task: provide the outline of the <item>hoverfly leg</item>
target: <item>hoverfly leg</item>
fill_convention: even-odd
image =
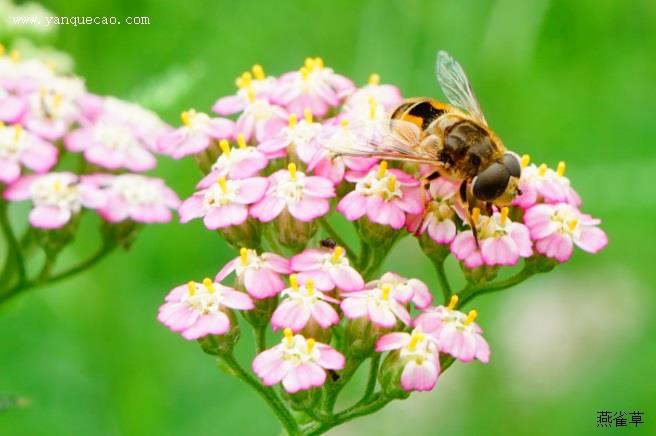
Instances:
[[[472,197],[471,189],[468,189],[468,183],[466,180],[461,183],[459,191],[461,199],[464,205],[464,210],[466,214],[467,221],[472,231],[475,241],[477,248],[480,248],[479,243],[476,224],[472,217],[472,207],[475,203]]]
[[[427,206],[431,199],[430,188],[430,183],[440,177],[440,172],[436,170],[424,176],[420,180],[420,184],[421,196],[423,203],[423,212],[421,221],[422,223],[426,216],[429,212]],[[420,235],[421,226],[419,226],[415,232],[415,237]]]

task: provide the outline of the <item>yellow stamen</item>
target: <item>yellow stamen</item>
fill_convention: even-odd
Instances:
[[[247,96],[249,100],[250,103],[253,103],[255,100],[255,94],[253,89],[249,85],[247,92]]]
[[[283,330],[283,331],[286,342],[287,340],[287,344],[289,347],[293,346],[294,342],[293,337],[294,337],[293,332],[291,328],[288,327]]]
[[[527,167],[530,163],[530,157],[528,154],[524,154],[521,158],[521,167],[523,168]]]
[[[312,58],[308,57],[306,57],[304,61],[304,67],[310,70],[314,67],[314,63]]]
[[[570,231],[574,231],[578,224],[578,220],[576,219],[572,219],[568,224]]]
[[[477,223],[481,215],[480,208],[476,207],[474,208],[473,209],[471,215],[472,220],[474,224],[478,224]]]
[[[0,128],[4,128],[5,127],[5,123],[2,121],[0,121]]]
[[[546,163],[545,165],[544,163],[540,165],[538,169],[538,173],[541,177],[545,176],[547,169],[548,169]]]
[[[204,278],[203,280],[203,284],[209,293],[213,293],[214,292],[214,288],[212,280],[209,278]]]
[[[229,143],[226,139],[222,139],[221,141],[220,139],[219,145],[223,153],[224,154],[229,157],[231,153],[231,148]]]
[[[14,140],[16,140],[17,141],[20,137],[22,132],[22,128],[21,124],[15,124],[14,127]]]
[[[187,284],[189,297],[190,296],[192,296],[195,294],[196,290],[196,286],[194,282],[193,281],[189,281]]]
[[[180,116],[182,122],[185,126],[189,127],[191,124],[192,112],[196,112],[192,109],[185,111],[183,111]]]
[[[335,246],[332,256],[332,260],[331,258],[333,264],[337,263],[340,259],[344,251],[342,247],[338,245],[339,246]]]
[[[59,180],[55,180],[53,183],[53,189],[55,192],[59,192],[62,190],[62,186],[60,181]]]
[[[289,115],[288,121],[288,125],[290,128],[294,128],[295,127],[297,123],[297,119],[296,115],[292,113],[292,114]]]
[[[310,109],[308,108],[307,107],[304,111],[304,118],[307,124],[311,124],[313,121],[313,115]]]
[[[4,56],[5,52],[5,46],[2,44],[0,44],[0,56]]]
[[[251,85],[252,77],[251,73],[247,71],[245,72],[243,72],[240,78],[241,78],[243,85],[246,87]]]
[[[374,97],[373,96],[369,98],[369,111],[370,119],[375,119],[376,112],[377,108],[377,103]]]
[[[315,68],[322,69],[324,66],[324,62],[322,58],[321,57],[317,57],[315,58],[313,63]]]
[[[290,177],[292,181],[296,181],[297,177],[297,171],[296,164],[294,163],[290,163],[288,166],[288,170],[290,174]]]
[[[224,176],[220,176],[217,180],[217,183],[220,187],[223,193],[226,193],[227,191],[227,185],[226,180]]]
[[[348,119],[344,118],[345,119],[342,119],[340,123],[342,127],[346,129],[348,127],[349,123]]]
[[[58,93],[54,95],[54,99],[53,104],[55,107],[59,107],[61,105],[62,101],[62,95]]]
[[[240,132],[237,136],[237,142],[240,149],[245,149],[247,145],[245,139],[244,135],[241,133]]]
[[[389,298],[389,294],[391,289],[389,285],[386,284],[385,286],[384,284],[381,290],[382,291],[381,295],[381,299],[386,300],[390,299]]]
[[[12,61],[17,62],[20,60],[21,56],[19,51],[15,49],[13,49],[10,54],[10,55]]]
[[[563,177],[565,173],[566,167],[566,165],[564,161],[560,161],[558,164],[557,168],[557,172],[558,176]]]
[[[305,287],[307,291],[309,296],[313,296],[315,291],[313,279],[308,279],[305,284]]]
[[[303,67],[299,70],[303,79],[306,80],[308,79],[310,73],[310,69],[306,67]]]
[[[469,325],[477,318],[478,314],[476,310],[470,310],[465,321],[464,322],[465,325]]]
[[[384,177],[386,173],[388,167],[388,163],[386,161],[382,161],[379,165],[378,173],[378,177],[379,179]]]
[[[368,84],[371,85],[378,85],[380,82],[380,78],[379,74],[375,73],[371,73],[368,79]]]
[[[447,309],[452,310],[454,310],[459,300],[459,299],[458,295],[455,294],[451,296],[450,301],[447,307]]]
[[[240,250],[240,254],[241,262],[243,266],[246,266],[248,262],[248,249],[244,247],[243,246]]]
[[[388,184],[388,190],[391,192],[395,192],[396,188],[396,177],[393,175],[389,177]]]
[[[293,274],[289,276],[289,279],[291,287],[295,290],[298,290],[299,285],[298,284],[298,276],[297,274]]]
[[[307,348],[306,350],[307,354],[313,353],[312,352],[315,346],[315,339],[311,338],[307,340],[306,344]]]
[[[501,225],[504,225],[508,217],[509,209],[508,207],[503,207],[501,211],[500,221]]]
[[[263,69],[261,65],[257,64],[256,64],[252,67],[252,71],[254,76],[257,80],[264,80],[265,78],[265,74]]]
[[[410,352],[414,351],[419,342],[423,341],[424,337],[425,336],[421,333],[413,333],[411,336],[410,343],[409,341],[408,348]]]

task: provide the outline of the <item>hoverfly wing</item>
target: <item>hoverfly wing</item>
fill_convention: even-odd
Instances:
[[[339,155],[355,157],[362,157],[430,163],[435,163],[435,155],[427,153],[421,146],[422,136],[421,128],[409,121],[384,119],[386,120],[355,122],[351,123],[346,126],[340,126],[344,131],[335,131],[321,142],[329,152]]]
[[[437,55],[436,66],[437,79],[444,94],[450,103],[460,109],[465,111],[485,125],[487,124],[479,103],[474,93],[470,83],[464,71],[460,65],[451,55],[444,51],[439,51]]]

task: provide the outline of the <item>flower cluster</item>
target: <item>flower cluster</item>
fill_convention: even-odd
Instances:
[[[204,349],[235,365],[231,352],[239,332],[237,312],[255,329],[258,351],[251,366],[264,387],[281,383],[295,409],[309,410],[318,404],[317,395],[323,398],[322,408],[331,418],[336,395],[364,360],[372,359],[371,389],[380,383],[379,398],[401,398],[411,392],[433,389],[440,373],[454,361],[489,361],[490,349],[475,321],[478,312],[458,310],[481,292],[505,268],[524,261],[524,269],[506,283],[516,283],[570,258],[574,245],[594,254],[608,243],[598,221],[580,211],[581,200],[564,175],[565,167],[561,162],[556,170],[530,165],[528,156],[522,157],[521,193],[511,206],[467,205],[460,197],[461,182],[440,177],[427,183],[424,176],[432,170],[424,165],[348,156],[334,151],[365,146],[361,128],[375,129],[403,99],[396,86],[381,84],[378,74],[372,74],[367,85],[357,88],[352,81],[328,68],[320,58],[307,58],[300,69],[277,77],[267,76],[259,64],[238,77],[236,94],[219,98],[212,108],[216,117],[191,109],[182,113],[183,126],[158,138],[158,149],[175,158],[192,155],[203,173],[194,193],[181,204],[179,212],[182,223],[201,217],[206,228],[218,231],[240,253],[213,278],[173,288],[160,310],[159,320],[187,339],[199,339]],[[391,272],[375,275],[395,241],[411,234],[436,266],[444,302],[433,306],[433,292],[421,281]],[[443,263],[450,255],[460,263],[468,283],[459,293],[452,293]],[[335,230],[329,220],[332,210],[353,224],[361,250],[356,255],[349,237]],[[266,342],[267,329],[278,335],[275,346]],[[302,391],[321,393],[302,397],[294,396]],[[387,353],[380,367],[381,353]],[[226,282],[234,272],[233,283]]]
[[[155,167],[155,139],[171,129],[154,114],[136,105],[111,97],[101,97],[88,93],[81,78],[56,73],[56,66],[35,60],[21,60],[18,52],[14,51],[9,55],[0,57],[0,183],[4,185],[4,198],[9,201],[30,200],[34,206],[29,217],[30,224],[36,228],[51,229],[63,227],[79,214],[82,208],[94,209],[109,222],[114,223],[129,219],[140,223],[165,222],[171,219],[171,210],[178,207],[179,202],[176,195],[159,179],[135,174]],[[81,153],[80,163],[69,169],[56,170],[57,166],[66,167],[66,153]]]

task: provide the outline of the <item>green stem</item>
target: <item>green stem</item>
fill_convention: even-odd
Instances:
[[[444,305],[448,304],[452,294],[452,290],[450,285],[445,271],[444,264],[445,258],[435,259],[429,256],[435,268],[437,275],[438,280],[443,297]]]
[[[333,383],[327,386],[327,392],[323,409],[329,413],[332,413],[339,394],[358,369],[363,360],[352,356],[351,358],[347,360],[346,366],[343,371],[339,375],[339,379]]]
[[[372,396],[376,386],[378,371],[379,366],[381,357],[381,353],[375,353],[371,359],[368,377],[364,395],[363,396],[359,403],[366,402]]]
[[[379,410],[389,403],[392,399],[385,396],[380,392],[379,392],[372,395],[369,401],[363,403],[359,403],[336,414],[330,422],[318,423],[307,428],[303,433],[305,435],[318,435],[324,433],[334,427],[361,416],[367,415],[375,412]]]
[[[346,242],[343,238],[341,238],[337,232],[327,220],[325,217],[319,218],[319,220],[321,226],[339,246],[343,247],[346,251],[349,256],[354,256],[355,252]]]
[[[516,285],[526,280],[537,272],[532,264],[526,261],[525,260],[523,268],[520,271],[506,279],[478,286],[467,286],[458,293],[459,297],[459,306],[462,307],[467,303],[479,296],[485,294],[500,291]]]
[[[300,435],[297,423],[291,412],[287,409],[273,389],[264,386],[254,377],[243,368],[231,353],[220,354],[220,357],[233,372],[235,376],[253,388],[267,403],[273,410],[279,420],[289,435]]]
[[[259,328],[253,328],[256,342],[256,350],[258,354],[265,350],[267,348],[266,341],[266,325]]]
[[[4,268],[0,278],[0,285],[7,283],[12,272],[11,263],[15,262],[18,273],[18,284],[21,284],[25,281],[26,275],[24,260],[22,256],[20,245],[14,233],[8,218],[8,202],[0,199],[0,225],[3,234],[8,244],[8,250]],[[1,190],[0,195],[5,191]]]
[[[93,266],[112,251],[116,246],[112,244],[104,244],[94,255],[77,265],[52,276],[50,275],[50,271],[53,265],[54,258],[47,258],[42,271],[36,279],[21,283],[19,283],[12,288],[2,292],[0,296],[0,304],[21,292],[24,291],[55,283],[77,274]]]

